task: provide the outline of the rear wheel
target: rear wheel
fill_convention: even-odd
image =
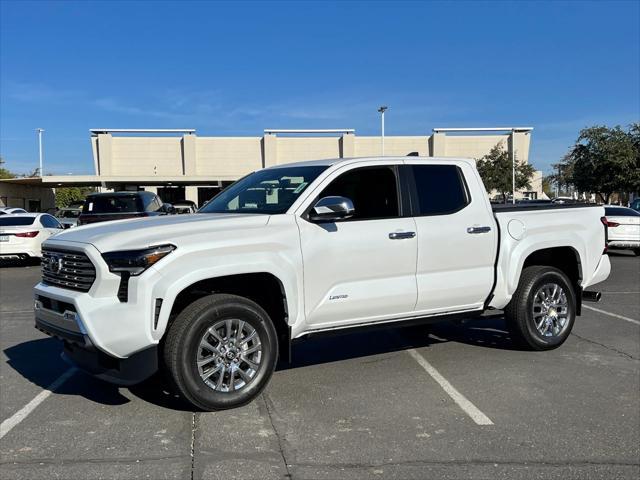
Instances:
[[[640,248],[635,248],[637,249],[633,249],[633,251],[635,255],[636,256],[640,256]]]
[[[234,295],[214,294],[195,301],[180,313],[168,332],[164,348],[164,358],[170,379],[180,394],[192,404],[203,410],[220,410],[244,405],[257,396],[268,383],[276,364],[278,347],[276,331],[267,313],[256,302]]]
[[[518,287],[511,301],[505,309],[505,317],[508,327],[515,342],[529,349],[536,350],[550,350],[558,347],[569,337],[575,321],[576,301],[574,289],[566,275],[556,268],[544,266],[531,266],[523,270]]]

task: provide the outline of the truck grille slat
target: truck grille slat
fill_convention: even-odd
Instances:
[[[54,249],[47,247],[42,247],[42,279],[43,283],[57,287],[86,292],[90,289],[95,280],[96,274],[95,267],[84,253],[60,249]]]

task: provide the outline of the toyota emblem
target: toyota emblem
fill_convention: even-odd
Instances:
[[[60,272],[63,267],[63,260],[60,256],[54,255],[52,255],[49,259],[49,266],[50,270],[54,273],[60,273]]]

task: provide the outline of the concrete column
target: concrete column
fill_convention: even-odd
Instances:
[[[181,143],[182,143],[182,147],[183,175],[188,176],[197,174],[196,169],[197,162],[196,153],[196,144],[197,138],[195,134],[188,135],[183,135]]]
[[[439,132],[437,133],[433,133],[431,137],[431,143],[430,156],[439,157],[446,156],[446,144],[447,138],[445,133]]]
[[[98,171],[101,176],[109,176],[112,172],[112,164],[113,160],[112,153],[112,135],[107,133],[105,134],[97,134],[97,142],[96,149],[97,159],[97,163]]]
[[[355,156],[355,134],[346,133],[341,136],[340,143],[340,158],[350,158]]]
[[[198,187],[196,186],[186,186],[185,189],[185,200],[189,200],[194,202],[198,205]]]
[[[529,161],[528,155],[529,151],[531,137],[530,132],[513,132],[511,139],[511,143],[510,147],[513,149],[511,153],[515,152],[517,156],[517,161],[528,163]]]
[[[274,134],[266,134],[263,138],[263,167],[267,167],[279,164],[278,163],[277,152],[277,136]]]

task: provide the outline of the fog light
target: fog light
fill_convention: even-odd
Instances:
[[[34,310],[41,310],[43,307],[43,305],[41,301],[36,299],[34,302]]]

